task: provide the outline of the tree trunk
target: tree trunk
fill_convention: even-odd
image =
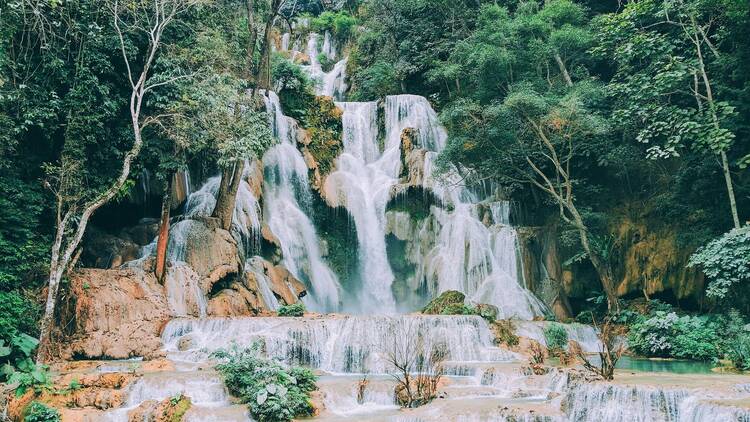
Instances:
[[[569,74],[564,62],[559,54],[555,53],[554,57],[560,70],[561,74],[562,74],[567,86],[572,86],[573,84],[572,80]]]
[[[162,201],[161,213],[156,251],[156,255],[155,276],[160,283],[164,283],[164,278],[166,274],[166,263],[170,224],[170,216],[172,201],[172,179],[174,176],[168,177],[168,179]]]
[[[696,38],[693,41],[696,47],[696,51],[698,60],[699,68],[706,92],[706,98],[711,114],[712,122],[715,129],[720,129],[719,120],[716,112],[716,108],[711,83],[706,69],[700,40],[701,34],[698,29],[695,19],[691,16],[691,21]],[[721,150],[720,154],[725,182],[729,199],[731,212],[733,220],[734,228],[740,228],[740,223],[728,160],[725,150]]]
[[[270,36],[274,21],[281,3],[281,0],[273,0],[269,18],[265,26],[262,42],[260,48],[260,62],[256,74],[256,87],[259,89],[271,89],[270,76]]]
[[[249,80],[254,74],[254,56],[257,39],[257,34],[254,23],[254,0],[246,0],[247,12],[247,29],[249,33],[249,38],[247,48],[247,75]]]
[[[212,217],[218,218],[223,229],[228,230],[231,228],[237,193],[244,169],[244,161],[235,161],[233,165],[223,170],[221,182],[217,197],[216,204],[212,213]]]
[[[567,207],[573,216],[574,224],[578,230],[582,245],[600,279],[601,284],[607,298],[608,310],[610,313],[615,312],[619,312],[619,302],[615,290],[613,278],[609,264],[602,261],[598,253],[592,249],[588,235],[588,231],[583,222],[582,218],[574,205],[568,203]]]

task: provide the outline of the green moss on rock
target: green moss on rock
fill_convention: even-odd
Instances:
[[[426,307],[422,311],[422,313],[436,315],[446,315],[445,310],[458,310],[454,305],[464,306],[465,295],[458,291],[449,290],[444,292],[434,299],[430,301]]]

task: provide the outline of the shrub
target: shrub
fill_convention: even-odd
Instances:
[[[252,347],[244,349],[234,348],[215,352],[212,356],[221,360],[216,368],[222,376],[229,391],[247,405],[253,418],[260,422],[290,421],[295,418],[312,415],[314,409],[310,402],[310,392],[316,390],[316,376],[308,369],[297,367],[286,367],[275,361],[261,357],[259,353],[260,346],[257,344]]]
[[[6,292],[0,291],[0,339],[9,342],[15,337],[21,333],[25,333],[34,336],[38,334],[38,327],[37,322],[40,315],[40,307],[36,304],[34,300],[17,291]]]
[[[316,56],[319,63],[320,63],[321,69],[325,72],[330,72],[333,68],[336,63],[335,61],[329,58],[326,54],[322,53],[321,53]]]
[[[272,75],[274,82],[274,88],[279,97],[284,113],[288,116],[301,121],[308,109],[314,101],[315,97],[313,90],[313,84],[307,74],[301,67],[279,53],[275,53],[272,57]]]
[[[697,251],[690,258],[688,266],[697,266],[703,271],[709,281],[706,291],[707,296],[719,299],[724,299],[743,294],[743,290],[747,289],[747,283],[750,278],[750,224],[740,228],[735,229],[712,241]]]
[[[544,335],[547,347],[552,353],[564,350],[568,342],[568,335],[566,330],[561,324],[555,323],[549,323],[544,329]]]
[[[519,344],[519,337],[515,333],[515,328],[511,320],[498,320],[492,325],[495,335],[496,343],[505,344],[511,347],[515,346]]]
[[[432,299],[422,310],[422,314],[436,314],[434,315],[444,314],[445,309],[449,307],[453,308],[457,305],[463,306],[465,298],[464,294],[458,291],[449,290],[442,293],[436,298]]]
[[[327,31],[334,35],[337,40],[344,43],[353,33],[353,29],[356,24],[356,19],[344,11],[334,12],[326,11],[311,20],[311,26],[312,30],[321,33]]]
[[[25,422],[61,422],[61,417],[58,411],[55,409],[38,402],[33,402],[29,407],[27,411],[26,415],[23,420]]]
[[[750,370],[750,332],[733,338],[727,351],[726,356],[732,363],[735,368],[742,371],[746,371]]]
[[[34,351],[38,344],[38,340],[25,334],[21,333],[14,336],[7,345],[4,340],[0,340],[0,381],[5,381],[9,384],[16,384],[16,395],[21,395],[26,392],[29,388],[33,388],[38,392],[50,386],[50,379],[47,371],[47,367],[43,365],[36,365],[32,359]]]
[[[717,333],[718,326],[706,316],[679,316],[674,312],[657,311],[651,317],[635,323],[631,327],[629,335],[629,346],[634,352],[648,356],[684,358],[702,360],[717,360],[720,356],[720,340]]]
[[[298,302],[290,305],[281,306],[278,310],[278,316],[285,317],[299,317],[303,316],[306,309],[302,302]]]

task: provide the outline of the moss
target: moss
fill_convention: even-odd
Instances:
[[[425,314],[435,314],[433,315],[444,314],[444,310],[458,310],[457,306],[464,306],[465,295],[458,291],[449,290],[444,292],[434,299],[430,301],[426,307],[421,312]]]
[[[408,213],[413,220],[418,221],[425,220],[430,214],[430,207],[433,205],[440,205],[440,201],[431,191],[419,186],[411,186],[406,189],[391,199],[386,206],[386,211],[399,211]]]
[[[324,200],[314,193],[313,198],[313,217],[317,233],[320,238],[327,246],[326,261],[342,282],[352,281],[356,276],[359,264],[358,243],[356,228],[347,210],[343,207],[331,208]]]
[[[179,395],[170,399],[170,407],[164,410],[164,416],[168,418],[167,421],[170,422],[181,422],[184,416],[192,405],[190,398],[182,394]]]
[[[341,119],[343,111],[337,107],[331,97],[321,96],[317,96],[312,102],[307,110],[303,119],[304,126],[307,130],[310,136],[310,142],[307,148],[315,160],[322,176],[326,175],[330,172],[334,165],[335,160],[343,149],[342,136],[343,128]]]

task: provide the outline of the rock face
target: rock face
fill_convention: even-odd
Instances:
[[[526,227],[518,229],[518,235],[521,257],[523,264],[524,278],[527,282],[529,289],[546,304],[548,305],[558,319],[562,320],[572,317],[572,312],[566,291],[563,286],[564,276],[561,265],[557,242],[557,235],[555,230]]]
[[[73,273],[70,280],[70,296],[73,302],[61,307],[61,322],[64,330],[68,327],[73,327],[67,340],[58,343],[64,348],[59,352],[63,358],[70,359],[74,357],[122,359],[137,356],[152,357],[161,346],[160,335],[161,328],[171,317],[163,287],[159,284],[151,271],[135,268],[106,270],[96,269],[86,269]]]
[[[697,302],[701,299],[704,289],[704,279],[702,273],[693,268],[687,268],[687,263],[692,251],[678,246],[675,232],[668,229],[649,229],[646,225],[623,218],[617,226],[615,275],[617,294],[621,296],[636,293],[648,295],[663,293],[671,294],[675,299],[691,298]]]
[[[242,267],[242,261],[238,251],[237,243],[229,231],[219,228],[218,220],[214,218],[203,218],[199,220],[192,220],[186,230],[183,256],[180,258],[199,275],[201,289],[205,292],[210,292],[216,282],[229,277],[238,277]]]

